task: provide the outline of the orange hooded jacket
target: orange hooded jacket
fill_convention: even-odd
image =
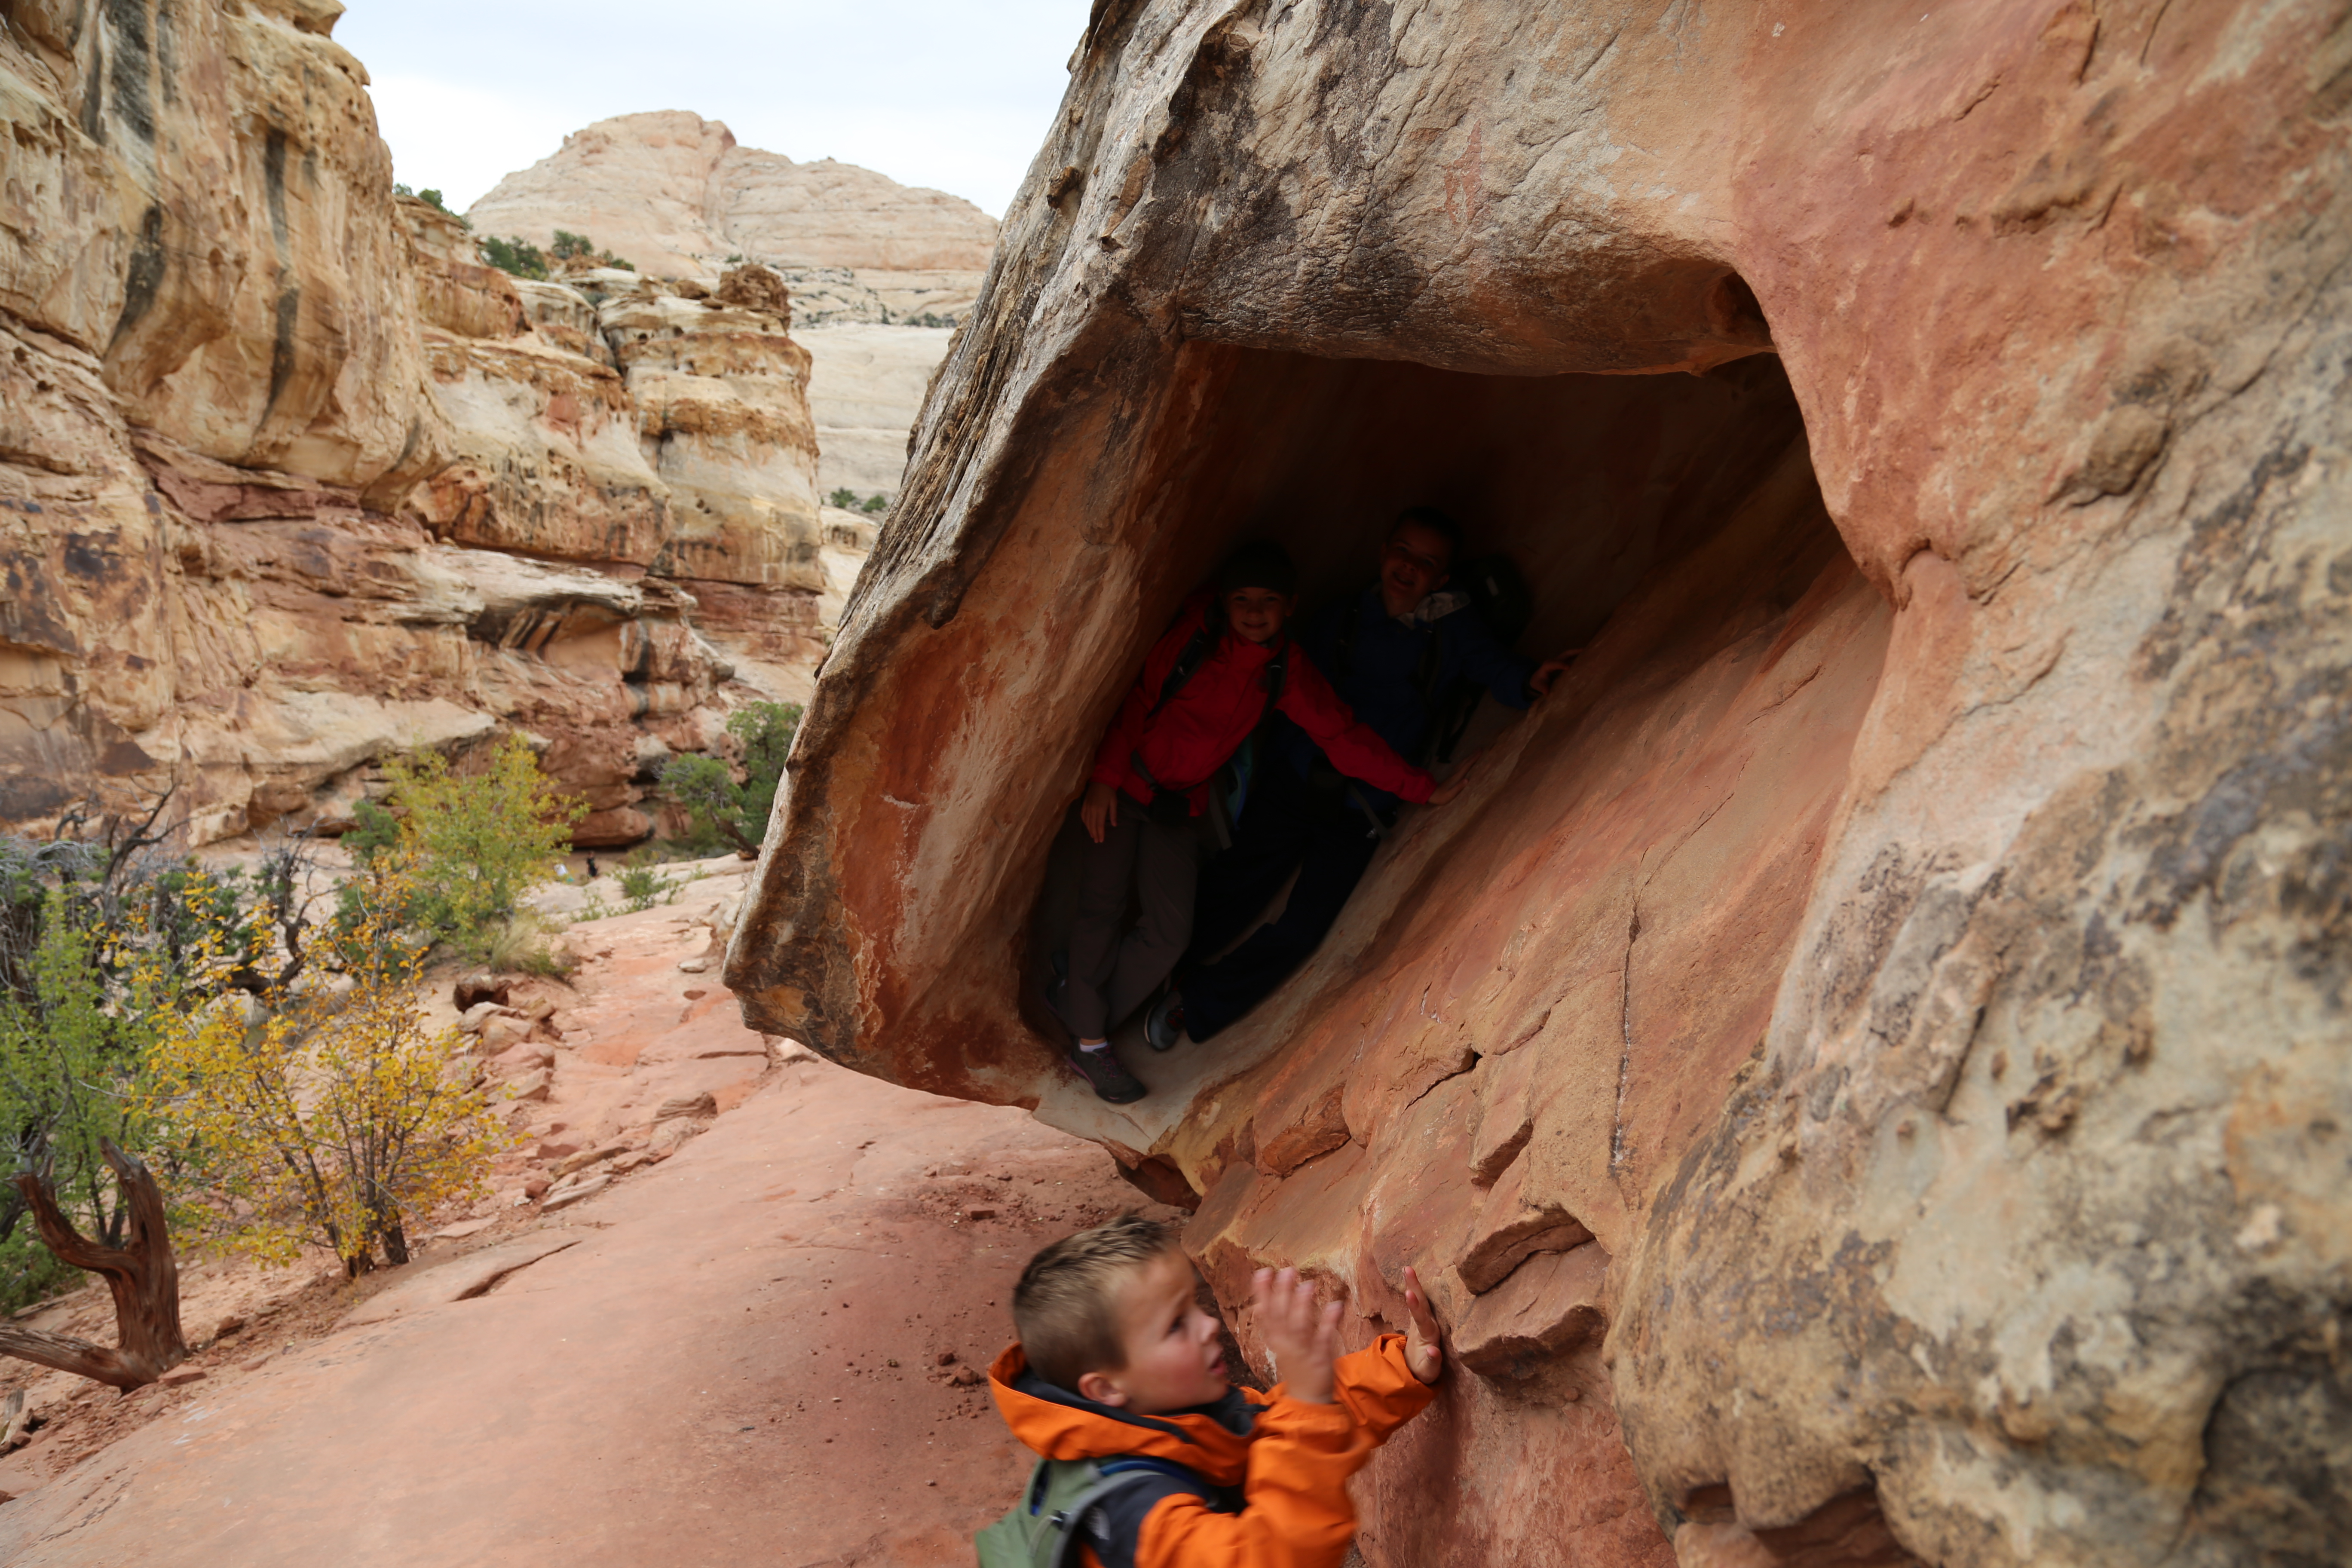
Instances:
[[[1088,1568],[1340,1568],[1355,1532],[1356,1521],[1345,1482],[1394,1430],[1430,1402],[1434,1391],[1413,1377],[1404,1359],[1404,1336],[1391,1334],[1335,1363],[1336,1405],[1310,1405],[1287,1396],[1284,1384],[1267,1394],[1234,1387],[1217,1405],[1157,1415],[1140,1415],[1088,1401],[1032,1374],[1018,1343],[1003,1352],[990,1369],[992,1393],[1016,1437],[1045,1458],[1066,1460],[1138,1456],[1176,1462],[1218,1489],[1239,1489],[1240,1511],[1222,1511],[1173,1479],[1146,1481],[1113,1500],[1105,1540],[1097,1533],[1083,1554]]]

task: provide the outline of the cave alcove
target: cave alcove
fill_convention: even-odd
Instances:
[[[1300,568],[1302,616],[1370,582],[1385,531],[1407,506],[1438,506],[1463,523],[1471,554],[1502,552],[1517,563],[1534,593],[1535,615],[1517,650],[1533,659],[1592,643],[1632,594],[1672,571],[1766,490],[1809,561],[1843,555],[1811,471],[1801,413],[1777,355],[1745,355],[1704,374],[1493,375],[1390,361],[1194,345],[1180,354],[1175,381],[1186,390],[1148,440],[1130,491],[1155,553],[1155,582],[1144,595],[1152,637],[1234,545],[1259,537],[1282,543]],[[1123,1059],[1150,1087],[1153,1124],[1181,1118],[1183,1105],[1276,1048],[1281,1030],[1236,1026],[1213,1045],[1158,1055],[1142,1046],[1139,1016],[1114,1033]],[[1072,910],[1079,835],[1073,812],[1055,836],[1038,878],[1025,945],[1018,943],[1024,1016],[1043,1042],[1059,1037],[1040,989],[1046,954],[1064,944]],[[1048,1120],[1083,1132],[1113,1136],[1088,1094],[1041,1052],[1037,1104]],[[1521,716],[1486,698],[1456,753],[1460,766]],[[1182,1197],[1181,1183],[1150,1170],[1154,1191]],[[1285,990],[1327,983],[1311,963]],[[1378,858],[1356,900],[1381,896]],[[1136,674],[1126,667],[1102,677],[1122,692]]]

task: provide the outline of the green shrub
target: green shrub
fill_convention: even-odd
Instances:
[[[641,912],[651,908],[666,893],[673,890],[673,884],[655,868],[660,858],[658,852],[647,846],[632,852],[617,875],[618,885],[630,912]]]
[[[887,511],[889,505],[888,500],[884,494],[877,493],[866,500],[859,510],[869,515],[877,515]]]
[[[725,762],[706,756],[677,756],[664,768],[660,781],[663,790],[688,812],[697,833],[709,832],[741,854],[757,854],[763,837],[803,710],[797,703],[754,702],[729,717],[728,729],[742,746],[741,781]]]
[[[511,734],[491,752],[486,768],[459,775],[438,752],[427,752],[389,763],[392,804],[399,809],[398,842],[415,858],[415,890],[407,920],[412,928],[446,943],[468,960],[486,963],[518,913],[521,895],[553,874],[569,842],[571,829],[588,811],[585,802],[558,795],[522,737]],[[364,867],[379,850],[368,847],[381,836],[381,817],[357,814],[362,826],[344,839]]]
[[[441,190],[432,188],[415,190],[404,184],[395,183],[394,189],[396,195],[418,199],[451,216],[459,218],[461,224],[467,221],[447,205]]]
[[[483,237],[479,242],[479,251],[486,264],[517,277],[544,281],[550,275],[549,260],[537,247],[518,237]]]
[[[857,510],[861,503],[855,491],[844,487],[835,489],[827,499],[827,504],[841,510]]]
[[[554,262],[584,261],[608,268],[633,272],[636,270],[633,264],[606,250],[600,253],[588,235],[556,229],[549,254]]]

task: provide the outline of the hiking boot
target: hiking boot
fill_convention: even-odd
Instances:
[[[1185,1015],[1181,994],[1171,986],[1161,994],[1147,1013],[1145,1030],[1147,1043],[1156,1051],[1164,1052],[1170,1050],[1182,1039],[1185,1028]]]
[[[1143,1098],[1148,1092],[1146,1086],[1133,1076],[1118,1059],[1109,1047],[1094,1051],[1073,1046],[1066,1058],[1088,1081],[1099,1098],[1108,1102],[1117,1104],[1129,1103]]]

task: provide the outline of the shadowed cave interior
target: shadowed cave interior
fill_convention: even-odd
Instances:
[[[1193,347],[1180,357],[1178,375],[1202,383],[1193,416],[1163,417],[1131,492],[1161,509],[1152,524],[1166,574],[1159,598],[1181,603],[1236,543],[1260,537],[1281,542],[1301,572],[1300,617],[1371,581],[1380,546],[1398,512],[1414,504],[1440,507],[1465,525],[1468,554],[1507,553],[1533,588],[1536,612],[1516,651],[1534,660],[1593,642],[1631,594],[1672,571],[1768,487],[1802,542],[1805,583],[1843,550],[1805,460],[1803,420],[1778,356],[1751,354],[1701,374],[1509,376],[1454,372],[1410,363]],[[1053,840],[1022,960],[1024,1016],[1058,1053],[1064,1032],[1044,1002],[1045,956],[1064,946],[1074,909],[1080,830],[1073,811]],[[1275,1044],[1244,1023],[1209,1043],[1160,1055],[1143,1046],[1139,1015],[1113,1032],[1121,1057],[1162,1105],[1225,1078]],[[1459,767],[1522,716],[1485,697],[1455,754]],[[1075,1083],[1045,1092],[1048,1119],[1086,1129],[1085,1090]],[[1285,993],[1318,982],[1312,963],[1253,1016],[1274,1014]],[[1384,848],[1355,897],[1376,896]],[[1136,676],[1133,666],[1102,674],[1122,692]],[[1145,1171],[1156,1194],[1175,1192],[1164,1174]],[[1790,464],[1804,464],[1799,495],[1789,495]],[[1156,639],[1169,614],[1159,610],[1148,631]]]

